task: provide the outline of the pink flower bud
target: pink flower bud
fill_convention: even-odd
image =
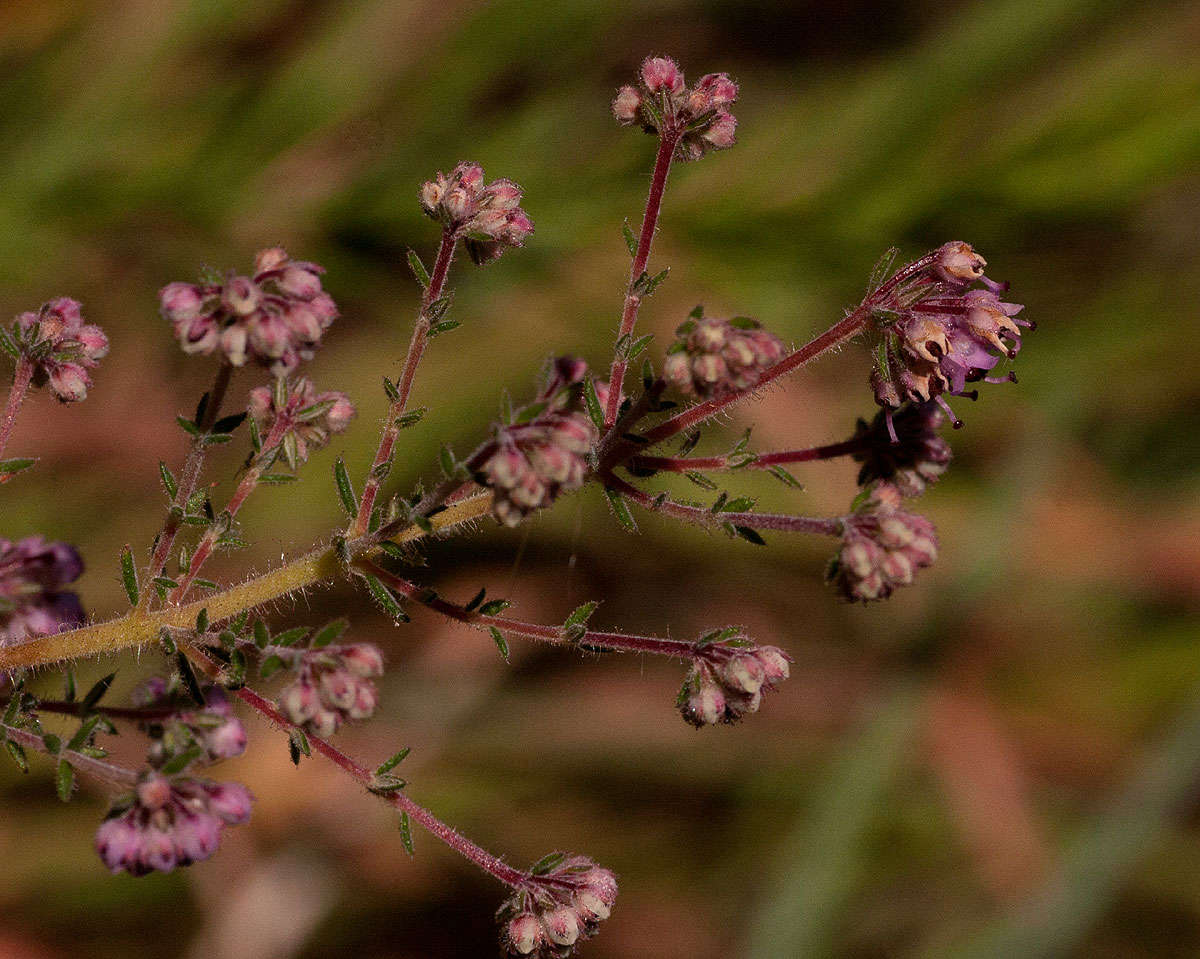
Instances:
[[[218,849],[222,821],[211,815],[203,814],[190,815],[184,814],[177,818],[174,827],[174,839],[175,851],[180,865],[186,865],[207,859]]]
[[[583,918],[588,921],[603,921],[611,915],[611,909],[598,894],[589,888],[585,888],[575,897],[574,906]]]
[[[488,208],[503,210],[513,210],[518,207],[522,196],[522,188],[511,180],[503,179],[496,179],[489,185],[484,192],[482,203]]]
[[[124,816],[106,819],[97,830],[95,847],[106,867],[115,873],[128,869],[141,858],[140,831]]]
[[[204,301],[200,289],[193,284],[174,282],[162,288],[159,295],[162,312],[166,318],[173,321],[190,320],[199,315]]]
[[[624,124],[632,123],[637,119],[642,100],[641,96],[634,87],[626,85],[620,88],[612,103],[613,116],[620,122]]]
[[[279,268],[289,260],[289,256],[283,247],[272,247],[258,252],[255,257],[254,266],[256,275],[273,271]]]
[[[320,701],[315,688],[307,679],[301,679],[286,687],[281,693],[279,703],[281,709],[291,723],[298,725],[302,725],[311,720],[321,708]]]
[[[443,202],[443,206],[453,221],[458,222],[464,221],[473,209],[473,202],[469,193],[461,188],[454,188],[448,192]]]
[[[733,146],[736,140],[735,136],[737,123],[736,119],[732,114],[725,112],[719,112],[715,118],[701,136],[715,149],[723,149]]]
[[[771,646],[759,647],[756,654],[759,662],[763,669],[764,683],[770,685],[775,685],[790,677],[790,667],[788,658],[779,648]]]
[[[733,657],[725,667],[722,678],[725,684],[733,689],[751,696],[760,690],[765,678],[764,668],[755,655],[751,653],[745,653]]]
[[[583,930],[580,918],[575,910],[567,906],[561,906],[543,916],[546,937],[553,943],[563,946],[570,946],[574,944]]]
[[[83,325],[75,334],[75,338],[79,343],[88,360],[94,362],[106,356],[109,351],[109,341],[101,328],[95,325]]]
[[[259,288],[251,279],[241,276],[234,276],[224,286],[222,294],[222,305],[231,313],[238,316],[247,316],[256,310],[261,300],[262,294]]]
[[[362,643],[342,647],[340,655],[347,669],[361,677],[382,676],[384,665],[382,655],[378,648],[369,644]]]
[[[65,362],[56,364],[50,372],[49,377],[49,386],[59,400],[65,403],[81,401],[86,397],[88,388],[92,384],[85,369],[76,363]]]
[[[729,105],[737,99],[738,89],[735,83],[725,73],[707,74],[699,80],[689,96],[688,107],[693,116],[699,116],[711,110]]]
[[[544,942],[544,936],[541,924],[535,916],[529,913],[523,913],[511,919],[505,931],[506,944],[510,952],[516,955],[529,955]]]
[[[211,812],[226,824],[239,824],[248,821],[251,811],[252,797],[248,789],[240,784],[230,782],[209,785],[207,789],[208,797],[208,806]]]
[[[280,290],[287,295],[297,297],[303,300],[310,300],[322,291],[320,276],[310,268],[293,265],[285,268],[277,281]]]
[[[290,330],[284,319],[274,314],[261,311],[254,314],[249,321],[249,343],[258,354],[273,358],[281,356],[288,347],[290,340]]]
[[[442,201],[445,191],[441,185],[433,181],[428,181],[422,184],[419,195],[421,205],[425,212],[432,216],[436,216],[437,210]]]
[[[680,93],[684,87],[684,77],[677,63],[672,59],[661,57],[651,57],[644,61],[641,68],[641,74],[642,80],[648,90],[653,93],[664,91],[671,93]]]
[[[320,688],[321,698],[327,707],[334,708],[344,711],[349,709],[355,702],[357,687],[354,677],[344,670],[331,670],[321,674],[320,681]]]
[[[245,364],[247,356],[248,334],[245,326],[237,323],[228,327],[221,333],[220,340],[221,349],[230,363],[234,366],[240,366]]]
[[[472,163],[462,163],[456,169],[455,173],[458,181],[473,199],[477,196],[482,189],[484,178],[484,171],[480,165]]]

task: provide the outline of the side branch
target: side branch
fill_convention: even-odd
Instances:
[[[629,462],[630,468],[670,472],[686,472],[698,470],[768,469],[773,466],[831,459],[853,454],[869,447],[867,438],[856,437],[837,443],[800,449],[777,451],[757,455],[751,462],[737,461],[731,462],[728,456],[702,457],[677,457],[635,456]]]

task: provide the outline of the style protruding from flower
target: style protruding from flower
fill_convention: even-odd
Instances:
[[[641,65],[638,85],[627,85],[620,88],[612,104],[613,116],[624,125],[640,125],[647,133],[677,140],[676,159],[695,160],[712,150],[727,148],[735,144],[737,120],[728,109],[738,97],[738,86],[724,73],[706,74],[689,90],[686,85],[683,73],[675,60],[663,57],[649,57]]]
[[[281,691],[279,698],[280,708],[290,721],[324,738],[332,736],[346,721],[367,719],[374,713],[378,703],[378,691],[370,678],[383,674],[383,660],[378,648],[369,644],[340,645],[294,652],[297,678]]]
[[[582,382],[587,374],[587,364],[580,360],[561,358],[553,364],[551,378],[537,402],[518,415],[517,422],[498,426],[494,440],[481,451],[482,464],[476,472],[477,481],[493,490],[493,515],[504,525],[514,527],[536,510],[547,507],[561,494],[581,487],[588,472],[587,455],[598,439],[598,431],[589,416],[580,411]]]
[[[209,858],[217,849],[225,826],[244,823],[250,816],[252,797],[245,787],[236,783],[217,783],[189,777],[169,777],[157,772],[145,774],[132,793],[119,801],[96,832],[96,850],[105,864],[114,874],[124,871],[136,876],[157,872],[165,872]]]
[[[133,693],[134,705],[150,711],[163,710],[163,716],[148,721],[142,725],[151,740],[149,763],[156,768],[160,767],[172,756],[181,754],[197,746],[203,751],[203,757],[208,763],[236,757],[245,751],[247,736],[243,724],[234,715],[231,705],[220,687],[210,687],[204,691],[204,707],[197,707],[186,702],[186,698],[177,678],[152,677]]]
[[[515,182],[500,178],[484,186],[484,171],[477,163],[461,162],[447,175],[439,171],[435,179],[425,182],[420,189],[420,203],[426,214],[442,223],[443,228],[455,236],[463,238],[470,257],[479,266],[501,256],[508,248],[521,247],[534,230],[533,221],[519,205],[524,191]]]
[[[48,542],[38,535],[14,542],[0,538],[0,647],[19,642],[28,637],[52,634],[81,625],[86,617],[77,595],[63,589],[83,572],[83,562],[75,548],[63,542]]]
[[[967,389],[967,384],[980,381],[989,383],[1016,382],[1015,375],[991,376],[987,374],[1004,359],[1015,359],[1021,345],[1021,328],[1032,328],[1033,324],[1017,317],[1023,306],[1001,301],[999,296],[1007,287],[984,276],[986,261],[964,242],[953,241],[904,268],[868,296],[867,303],[879,339],[871,382],[877,402],[891,412],[907,401],[922,403],[934,400],[945,409],[956,429],[962,425],[942,395],[977,397],[977,391]]]
[[[756,385],[764,372],[782,358],[786,351],[783,342],[754,320],[743,317],[728,319],[694,316],[676,328],[677,341],[669,348],[663,371],[664,378],[686,394],[708,399],[752,388]]]
[[[933,402],[907,404],[891,415],[881,410],[870,424],[859,418],[856,438],[863,443],[862,449],[853,456],[862,465],[857,480],[859,486],[868,486],[880,480],[892,483],[906,498],[920,495],[946,471],[953,455],[949,445],[938,433],[945,420],[942,410]]]
[[[532,868],[530,878],[498,909],[497,917],[502,923],[501,942],[508,955],[538,959],[564,959],[574,954],[576,946],[596,933],[601,922],[609,917],[617,896],[618,886],[615,875],[587,858],[557,853],[547,857]]]
[[[186,353],[208,355],[218,352],[232,365],[241,366],[250,360],[270,368],[275,376],[284,376],[314,355],[315,349],[339,312],[333,300],[322,288],[321,277],[325,269],[312,262],[292,260],[284,249],[276,247],[258,252],[252,277],[228,273],[223,280],[198,284],[175,282],[163,287],[159,295],[163,316],[172,323],[177,340]]]
[[[306,461],[310,453],[322,448],[333,434],[343,433],[357,412],[347,395],[339,391],[318,392],[310,379],[301,376],[286,380],[277,377],[271,385],[257,387],[250,391],[248,410],[262,436],[266,437],[278,428],[280,448],[286,461],[293,469]]]
[[[773,691],[790,675],[789,657],[779,648],[772,646],[758,646],[733,628],[717,632],[717,637],[733,632],[733,636],[723,639],[702,638],[697,644],[694,661],[677,698],[677,706],[686,721],[697,728],[724,723],[733,723],[760,708],[764,692]]]
[[[938,541],[933,524],[925,517],[903,510],[901,492],[892,484],[880,483],[864,497],[860,506],[843,520],[842,547],[829,566],[827,578],[846,600],[865,602],[886,599],[898,587],[911,584],[918,569],[931,566],[937,557]]]
[[[48,385],[53,394],[63,403],[83,401],[92,383],[89,373],[109,351],[109,341],[99,326],[84,323],[80,304],[74,299],[63,297],[47,302],[37,311],[28,311],[18,315],[11,329],[12,341],[19,355],[32,362],[32,384],[36,386]]]

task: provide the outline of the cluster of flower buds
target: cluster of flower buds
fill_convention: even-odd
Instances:
[[[134,693],[134,705],[150,712],[161,711],[161,715],[147,721],[143,726],[151,739],[149,759],[151,765],[158,768],[172,756],[184,753],[195,745],[201,748],[207,761],[212,762],[242,755],[248,740],[243,725],[233,714],[231,705],[220,686],[204,690],[204,707],[184,705],[184,696],[176,680],[153,677],[141,685]]]
[[[310,453],[324,446],[332,434],[344,432],[357,411],[345,393],[338,391],[318,392],[308,377],[296,377],[291,379],[277,378],[271,384],[257,387],[250,391],[248,410],[262,436],[276,435],[285,460],[293,468],[306,461]]]
[[[907,401],[921,403],[936,400],[949,414],[955,427],[961,426],[941,394],[974,398],[978,393],[965,387],[971,382],[1015,382],[1015,375],[987,376],[1003,358],[1014,359],[1021,345],[1020,327],[1032,328],[1032,323],[1016,318],[1023,306],[1001,301],[998,295],[1007,286],[984,277],[985,260],[967,244],[955,240],[901,270],[868,298],[871,314],[882,339],[870,380],[878,403],[891,411]],[[970,288],[977,282],[984,288]]]
[[[520,206],[523,190],[515,183],[506,179],[497,179],[484,187],[484,171],[477,163],[463,162],[455,167],[448,176],[439,171],[435,179],[425,182],[420,189],[420,202],[426,214],[442,223],[445,230],[464,239],[469,255],[478,266],[500,257],[507,248],[522,246],[534,229],[532,220]]]
[[[595,934],[600,922],[609,917],[619,889],[614,874],[585,857],[553,854],[533,868],[530,880],[502,905],[497,914],[502,923],[502,945],[510,955],[563,959],[573,954],[576,945]]]
[[[730,319],[692,317],[676,329],[678,339],[669,349],[664,365],[664,378],[685,393],[707,399],[752,388],[756,385],[764,372],[784,356],[785,348],[781,340],[766,330],[755,320],[741,317]]]
[[[699,728],[720,723],[732,723],[759,709],[765,691],[772,691],[790,675],[789,658],[780,648],[772,646],[757,646],[733,629],[718,631],[717,637],[729,632],[736,633],[732,638],[710,640],[707,636],[698,641],[694,660],[677,698],[677,705],[685,721]]]
[[[938,542],[933,524],[925,517],[908,512],[901,507],[902,495],[896,487],[887,483],[880,483],[864,497],[860,506],[843,520],[842,547],[829,566],[827,578],[846,600],[864,602],[888,598],[897,587],[912,584],[917,569],[931,566],[937,556]]]
[[[77,579],[83,570],[83,563],[77,551],[70,545],[60,542],[46,542],[41,536],[32,536],[16,542],[0,539],[0,646],[15,644],[30,636],[46,635],[81,625],[84,619],[83,610],[76,593],[64,591],[63,587]]]
[[[275,246],[257,253],[253,277],[229,274],[220,282],[197,284],[172,282],[159,291],[162,313],[172,324],[178,341],[185,352],[209,355],[218,350],[235,367],[254,359],[280,377],[295,369],[302,360],[308,360],[339,312],[332,298],[322,290],[321,278],[324,269],[315,263],[292,260],[284,249]]]
[[[854,459],[862,464],[857,481],[862,487],[881,480],[893,484],[904,496],[913,497],[920,495],[945,472],[952,458],[951,447],[937,432],[946,420],[936,402],[907,404],[891,415],[886,411],[880,411],[870,424],[859,418],[855,440],[862,442],[862,448],[854,454]]]
[[[96,832],[96,848],[103,862],[114,873],[125,871],[137,876],[155,872],[170,872],[173,868],[208,859],[216,850],[225,826],[247,822],[253,800],[245,787],[236,783],[217,783],[189,777],[170,778],[152,771],[139,782],[133,793],[117,804]]]
[[[55,396],[64,403],[83,400],[92,384],[88,370],[96,367],[109,350],[108,339],[99,326],[83,323],[80,304],[73,299],[64,297],[47,302],[37,312],[29,311],[18,315],[9,334],[0,330],[0,344],[33,364],[32,383],[36,386],[48,385]]]
[[[279,701],[280,708],[289,720],[324,738],[330,737],[348,720],[362,720],[370,717],[375,711],[378,701],[378,692],[370,677],[382,675],[383,660],[378,648],[369,644],[352,644],[311,649],[296,653],[296,679],[281,691]]]
[[[737,121],[728,109],[737,99],[738,87],[725,73],[704,75],[691,89],[687,88],[682,70],[674,60],[663,57],[649,57],[641,64],[638,86],[627,85],[620,88],[612,104],[613,114],[621,124],[641,126],[647,133],[677,139],[676,158],[695,161],[711,150],[728,148],[734,144]]]
[[[493,515],[504,525],[514,527],[536,510],[547,507],[562,493],[581,488],[588,470],[587,455],[598,439],[598,432],[591,419],[579,409],[583,379],[588,375],[585,361],[561,357],[553,363],[550,379],[536,403],[525,410],[525,421],[499,426],[493,441],[481,451],[481,466],[475,471],[477,481],[493,490]]]

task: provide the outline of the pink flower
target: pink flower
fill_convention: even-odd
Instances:
[[[724,73],[706,74],[690,91],[686,88],[682,71],[673,59],[652,56],[642,63],[639,86],[621,86],[612,103],[613,116],[624,125],[640,125],[645,131],[675,142],[675,159],[696,160],[713,150],[728,148],[734,144],[737,121],[728,108],[737,100],[738,86]]]
[[[364,720],[374,714],[378,704],[378,691],[368,677],[381,675],[383,670],[382,656],[377,648],[366,643],[311,649],[295,654],[293,667],[297,677],[281,691],[279,699],[280,709],[291,722],[325,738],[334,734],[346,720]]]
[[[617,895],[617,882],[614,874],[582,856],[567,856],[559,852],[534,868],[526,880],[514,888],[514,895],[501,906],[497,914],[502,924],[501,943],[509,956],[532,956],[538,959],[561,959],[574,954],[575,946],[596,934],[600,923],[609,917]]]
[[[776,646],[755,646],[747,637],[736,635],[714,641],[700,640],[697,645],[694,660],[677,699],[677,705],[684,719],[698,728],[719,723],[732,723],[759,709],[764,692],[773,690],[790,675],[789,657]]]
[[[457,165],[448,176],[440,172],[435,179],[422,185],[420,192],[421,206],[429,216],[441,220],[446,230],[463,238],[469,255],[476,264],[482,265],[501,256],[508,249],[521,246],[533,232],[533,222],[524,210],[519,207],[522,191],[518,184],[506,179],[498,179],[484,187],[484,172],[478,164],[464,162]]]
[[[78,402],[85,398],[92,384],[88,371],[96,367],[109,350],[108,339],[100,327],[83,323],[80,304],[75,300],[63,297],[48,302],[35,312],[25,312],[18,316],[11,329],[12,340],[17,348],[33,364],[32,383],[36,386],[49,385],[52,393],[63,403]]]
[[[669,349],[664,368],[664,378],[685,393],[707,399],[752,388],[759,380],[763,373],[782,358],[785,352],[782,342],[754,321],[744,318],[729,320],[713,318],[700,318],[687,321],[677,329],[678,341]]]
[[[21,641],[30,636],[45,635],[81,625],[85,618],[77,594],[63,590],[65,586],[79,577],[83,570],[83,562],[74,547],[62,542],[46,542],[41,536],[33,536],[16,542],[0,539],[0,647]]]
[[[853,513],[845,517],[841,549],[830,565],[827,578],[846,600],[865,602],[886,599],[896,588],[912,583],[917,570],[932,565],[938,554],[938,540],[932,523],[922,516],[901,509],[902,498],[898,489],[888,483],[879,483],[865,502]]]
[[[279,443],[264,451],[262,455],[282,455],[292,469],[306,461],[310,453],[323,447],[333,435],[343,432],[356,414],[355,408],[346,395],[339,391],[318,392],[308,377],[296,377],[289,380],[277,380],[273,385],[257,387],[250,392],[248,410],[264,439],[278,427]]]

